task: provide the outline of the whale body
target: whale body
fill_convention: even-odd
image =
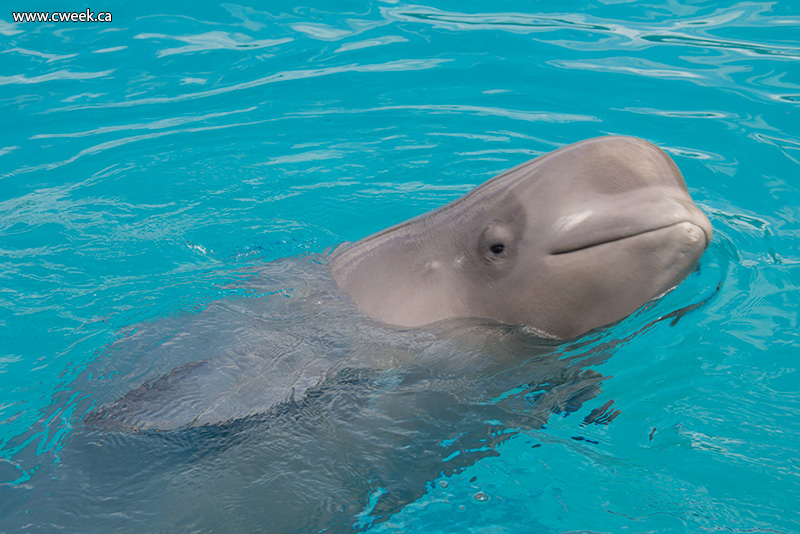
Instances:
[[[572,144],[503,173],[446,206],[333,251],[326,262],[318,261],[310,270],[297,260],[283,260],[266,267],[260,277],[296,287],[292,306],[276,305],[255,311],[246,301],[220,302],[182,326],[161,325],[173,340],[150,345],[151,358],[180,364],[117,399],[90,412],[86,421],[102,428],[133,431],[163,431],[216,425],[269,412],[279,405],[302,398],[306,392],[343,371],[356,369],[379,371],[420,362],[419,346],[434,342],[429,324],[462,319],[487,320],[526,327],[540,337],[566,339],[618,320],[677,285],[691,271],[713,237],[710,221],[693,202],[678,168],[665,152],[643,140],[626,137],[603,137]],[[397,342],[376,341],[398,327],[413,331]],[[447,365],[461,369],[477,364],[454,361]],[[308,282],[305,286],[289,281],[293,276]],[[363,323],[365,316],[380,323]]]
[[[361,531],[389,517],[430,490],[432,480],[453,475],[485,457],[497,455],[502,444],[516,437],[536,447],[559,442],[544,426],[552,415],[582,412],[574,421],[573,440],[587,425],[611,423],[620,413],[612,399],[602,399],[583,410],[600,392],[604,378],[595,368],[610,357],[619,341],[611,329],[565,341],[622,318],[681,282],[707,247],[713,233],[709,221],[693,203],[678,169],[664,152],[643,140],[610,136],[570,145],[497,176],[449,205],[317,257],[287,258],[234,271],[252,297],[221,299],[199,312],[160,319],[125,331],[84,373],[89,394],[84,402],[111,401],[87,410],[84,431],[73,434],[51,478],[22,506],[37,510],[37,522],[73,531],[139,531],[142,520],[153,530],[252,532],[266,528],[275,533]],[[113,502],[114,514],[86,514],[48,506],[50,494],[84,487],[82,506],[104,511]],[[640,330],[692,311],[702,302],[657,317]]]

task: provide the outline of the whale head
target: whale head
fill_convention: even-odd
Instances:
[[[601,137],[569,145],[519,166],[492,179],[448,205],[334,250],[328,261],[337,284],[349,293],[361,311],[377,320],[403,327],[416,327],[451,317],[486,317],[507,323],[528,325],[544,335],[565,340],[619,320],[678,285],[692,269],[711,241],[712,229],[709,219],[693,202],[679,169],[666,153],[646,141],[628,137]]]

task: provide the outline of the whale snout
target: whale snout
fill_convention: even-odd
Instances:
[[[608,202],[601,210],[594,206],[581,209],[558,218],[552,226],[547,246],[550,255],[562,255],[616,242],[620,242],[652,232],[678,226],[684,230],[685,238],[680,240],[693,247],[698,246],[703,250],[710,244],[713,232],[710,220],[688,197],[671,197],[658,189],[641,194],[626,196],[614,202]],[[671,233],[672,236],[680,236],[680,233]]]
[[[689,240],[704,241],[704,249],[709,246],[713,237],[713,227],[708,217],[701,211],[697,208],[695,208],[695,217],[691,220],[684,222],[687,226],[686,230]]]
[[[713,229],[709,218],[695,205],[691,204],[680,221],[674,224],[664,238],[668,241],[667,245],[672,247],[682,254],[690,257],[692,261],[696,261],[703,254],[710,244],[713,236]]]
[[[702,243],[707,244],[705,234],[701,228],[693,223],[689,222],[678,223],[682,230],[684,230],[687,242],[692,247],[702,242]]]

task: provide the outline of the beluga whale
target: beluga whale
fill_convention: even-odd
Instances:
[[[571,144],[499,175],[450,204],[357,241],[341,245],[309,266],[292,257],[264,264],[250,281],[261,295],[275,294],[275,287],[293,287],[292,299],[234,299],[223,299],[208,306],[202,313],[143,326],[107,349],[118,359],[130,353],[144,371],[112,368],[97,374],[123,373],[131,377],[127,394],[90,411],[85,421],[106,430],[165,431],[214,426],[271,413],[352,372],[378,373],[411,365],[456,369],[455,374],[475,372],[488,362],[506,361],[512,368],[526,352],[513,350],[513,343],[478,350],[491,335],[489,324],[518,327],[537,339],[568,340],[621,319],[677,286],[692,270],[713,236],[710,221],[692,200],[681,173],[668,155],[651,143],[632,137],[608,136]],[[476,327],[459,348],[442,349],[462,321]],[[158,379],[140,382],[159,373]]]
[[[549,338],[568,339],[620,320],[649,301],[674,288],[690,272],[711,241],[713,229],[707,216],[694,204],[681,173],[670,157],[655,145],[634,137],[606,136],[573,143],[502,173],[450,204],[350,244],[338,246],[328,261],[336,283],[350,295],[361,311],[374,319],[402,327],[418,327],[453,317],[484,317],[511,324],[522,324]]]
[[[678,285],[692,270],[712,239],[711,223],[692,200],[679,170],[665,152],[641,139],[615,136],[592,139],[569,145],[507,171],[446,206],[323,254],[233,266],[215,274],[215,280],[231,281],[233,296],[208,302],[201,309],[135,325],[112,342],[64,395],[89,392],[78,401],[87,405],[84,432],[75,432],[61,455],[52,485],[61,492],[84,487],[98,503],[113,502],[114,514],[73,514],[71,508],[50,506],[50,487],[25,505],[42,522],[77,532],[129,530],[131,517],[182,531],[257,531],[267,525],[272,533],[365,531],[431,490],[433,480],[458,473],[483,458],[499,454],[499,445],[516,436],[546,445],[546,424],[553,414],[579,413],[575,433],[589,425],[608,424],[621,413],[612,400],[600,398],[593,407],[581,408],[598,397],[605,377],[596,368],[614,354],[615,330],[581,335],[620,320]],[[700,306],[695,304],[659,317],[638,331]]]

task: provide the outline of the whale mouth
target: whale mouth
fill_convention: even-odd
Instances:
[[[699,241],[701,237],[704,241],[704,249],[708,247],[711,239],[711,226],[698,221],[683,220],[678,222],[673,223],[635,232],[595,240],[585,243],[577,244],[571,244],[560,247],[556,247],[550,254],[555,256],[578,252],[612,243],[626,240],[667,229],[674,228],[681,225],[685,226],[690,240]]]

